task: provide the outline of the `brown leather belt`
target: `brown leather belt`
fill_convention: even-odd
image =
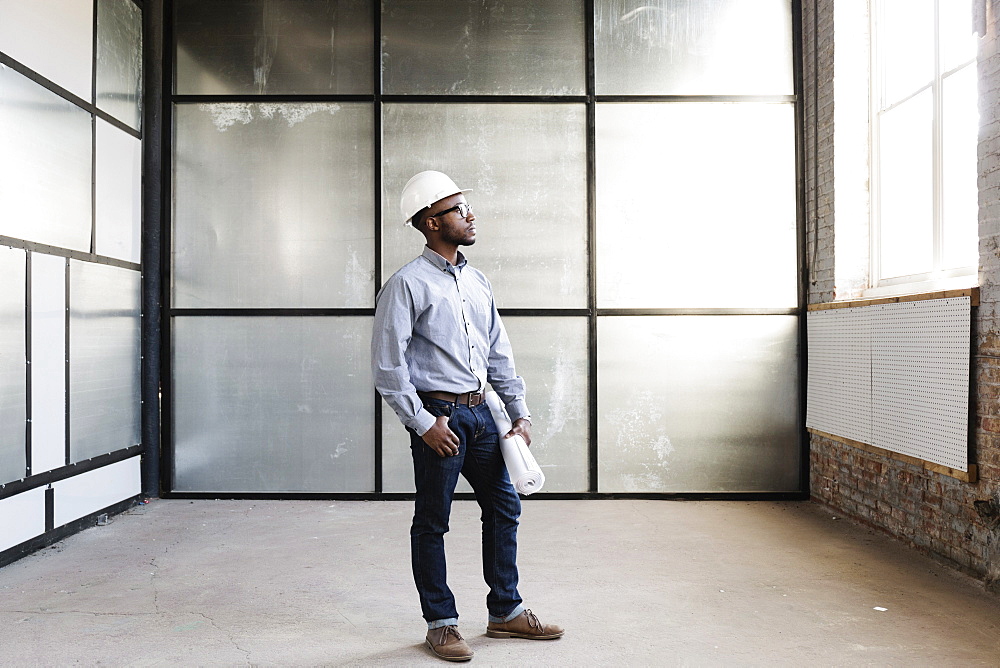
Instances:
[[[458,394],[436,391],[418,391],[418,395],[424,399],[437,399],[445,401],[474,407],[484,402],[484,393],[480,392],[467,392],[462,394]]]

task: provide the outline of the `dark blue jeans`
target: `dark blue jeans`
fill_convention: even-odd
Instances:
[[[448,415],[450,428],[460,439],[459,454],[441,458],[414,431],[410,431],[416,490],[415,512],[410,532],[412,568],[424,618],[431,628],[457,623],[458,615],[454,597],[446,581],[444,535],[449,529],[449,519],[454,492],[460,473],[470,482],[481,510],[483,575],[488,586],[487,607],[491,621],[505,621],[520,613],[522,600],[517,591],[516,536],[521,507],[520,500],[511,484],[499,446],[499,437],[488,406],[484,403],[474,407],[432,399],[425,401],[425,408],[435,416]]]

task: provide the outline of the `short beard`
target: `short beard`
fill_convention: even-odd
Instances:
[[[460,236],[456,235],[455,237],[442,237],[442,241],[460,246],[469,246],[474,245],[476,241],[475,237],[470,239],[466,236]]]

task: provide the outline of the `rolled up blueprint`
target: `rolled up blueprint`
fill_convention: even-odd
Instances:
[[[505,461],[510,478],[517,492],[521,494],[528,495],[541,489],[545,479],[543,473],[522,437],[518,435],[507,439],[503,437],[512,429],[512,424],[498,395],[492,391],[487,393],[485,398],[499,433],[501,451]]]

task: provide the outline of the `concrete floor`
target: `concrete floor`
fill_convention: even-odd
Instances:
[[[526,501],[521,526],[521,593],[540,618],[566,626],[566,637],[551,642],[485,638],[485,588],[479,572],[477,506],[457,501],[448,540],[450,580],[458,598],[463,632],[476,653],[473,665],[603,666],[608,665],[745,666],[749,665],[892,666],[1000,665],[1000,601],[972,582],[882,536],[839,519],[812,503],[617,501]],[[424,628],[409,571],[407,534],[411,510],[409,502],[211,501],[155,501],[0,569],[0,666],[55,665],[157,666],[176,665],[445,665],[422,648]]]

